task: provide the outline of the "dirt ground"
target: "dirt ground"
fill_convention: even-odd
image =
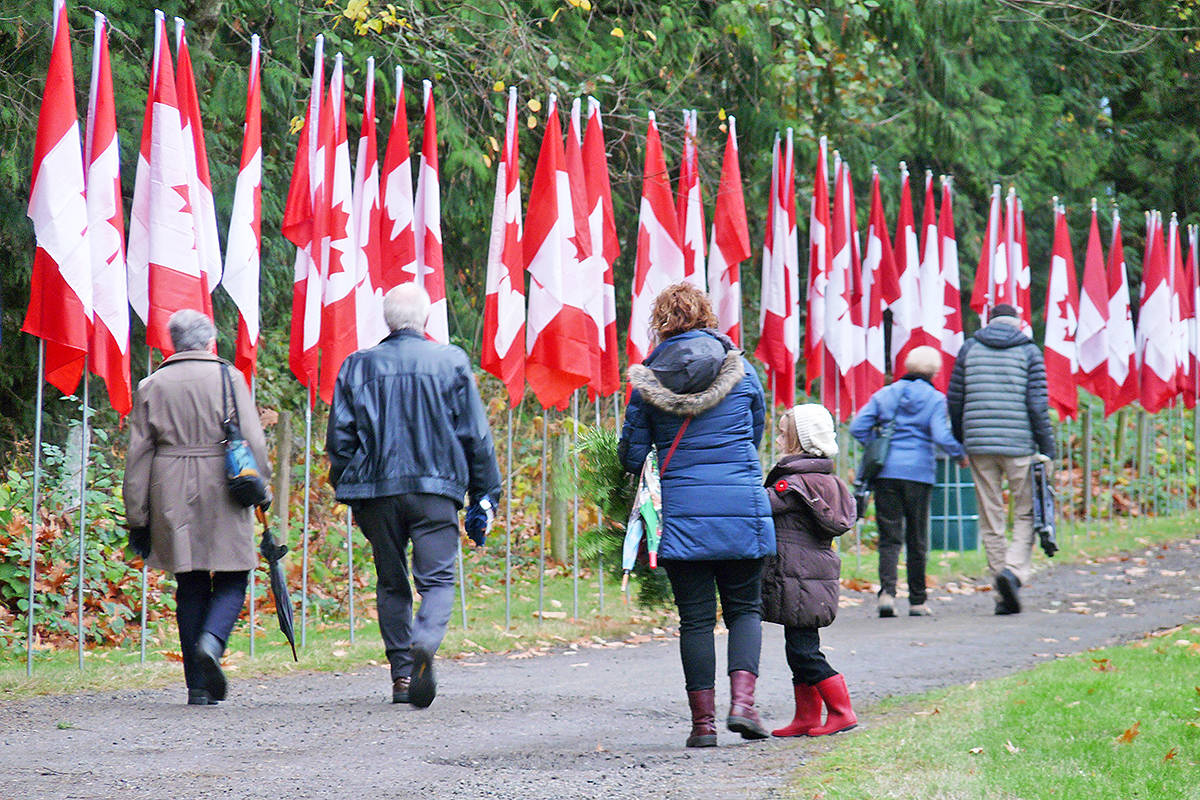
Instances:
[[[813,739],[745,742],[722,730],[718,749],[685,750],[688,721],[676,640],[670,634],[648,641],[610,642],[536,658],[492,657],[438,662],[439,696],[428,710],[392,705],[386,668],[369,666],[351,672],[232,682],[230,699],[216,707],[187,707],[183,687],[62,696],[0,704],[0,799],[19,798],[518,798],[525,800],[568,798],[784,798],[790,771],[814,749]],[[847,677],[863,725],[871,725],[870,703],[879,699],[1011,673],[1066,653],[1127,641],[1149,631],[1200,619],[1200,538],[1086,566],[1065,565],[1038,574],[1021,595],[1027,611],[1017,616],[995,617],[992,596],[962,587],[939,587],[931,596],[935,617],[879,620],[869,595],[843,591],[844,608],[822,636],[830,662]],[[784,661],[781,628],[766,624],[757,704],[769,726],[790,720],[790,677]],[[723,716],[728,686],[718,681],[719,716]]]

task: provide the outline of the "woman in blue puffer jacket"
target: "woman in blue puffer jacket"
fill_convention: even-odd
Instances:
[[[642,364],[629,367],[629,379],[634,390],[626,413],[620,446],[621,461],[628,472],[638,474],[652,446],[656,448],[660,467],[664,523],[659,549],[659,562],[667,570],[680,616],[680,649],[692,721],[687,747],[715,746],[715,654],[716,592],[720,594],[724,622],[728,629],[728,665],[732,699],[726,727],[750,740],[768,737],[753,704],[761,641],[761,573],[764,556],[775,553],[774,528],[757,452],[764,430],[765,397],[756,373],[729,339],[713,330],[717,322],[705,294],[685,282],[668,287],[656,298],[651,317],[652,332],[661,342]]]
[[[912,349],[905,361],[905,375],[890,385],[876,392],[851,424],[850,434],[866,446],[876,437],[876,425],[882,426],[894,419],[895,427],[884,465],[873,485],[879,534],[879,570],[881,587],[878,598],[879,617],[894,617],[898,558],[901,545],[906,547],[910,616],[927,616],[926,567],[927,529],[932,485],[935,481],[935,445],[955,459],[962,460],[966,453],[951,431],[945,396],[930,382],[942,365],[941,353],[932,347],[922,346]]]

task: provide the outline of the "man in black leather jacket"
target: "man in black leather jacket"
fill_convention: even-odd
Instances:
[[[437,692],[432,659],[442,640],[453,607],[455,566],[459,533],[457,513],[468,493],[467,532],[482,546],[498,498],[500,479],[490,429],[467,356],[459,347],[436,344],[422,335],[431,300],[422,288],[412,283],[393,288],[384,298],[384,315],[391,333],[379,345],[349,355],[338,374],[325,442],[337,500],[349,504],[359,525],[372,546],[377,572],[377,601],[380,627],[393,679],[393,701],[428,707]],[[422,600],[414,625],[406,549],[412,541],[412,575]]]

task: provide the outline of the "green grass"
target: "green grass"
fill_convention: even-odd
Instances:
[[[928,800],[1027,800],[1049,798],[1133,798],[1175,800],[1200,799],[1200,627],[1185,626],[1128,645],[1067,657],[1006,678],[878,704],[864,729],[817,745],[823,750],[802,767],[791,788],[791,797],[822,800],[898,798]]]

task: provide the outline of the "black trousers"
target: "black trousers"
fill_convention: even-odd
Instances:
[[[875,499],[877,520],[879,529],[879,566],[881,593],[896,595],[897,567],[900,548],[905,546],[910,605],[918,605],[926,602],[926,576],[927,530],[932,484],[900,479],[882,478],[875,481]]]
[[[817,628],[801,628],[785,626],[785,652],[787,661],[792,673],[794,685],[806,684],[815,685],[837,673],[829,664],[821,650],[819,632]]]
[[[680,615],[680,651],[687,691],[711,690],[715,685],[715,656],[716,594],[720,595],[723,618],[728,631],[727,655],[728,671],[746,670],[757,675],[761,645],[761,581],[762,559],[696,561],[662,560],[661,564],[666,569]]]
[[[224,646],[244,606],[248,580],[248,571],[223,572],[191,571],[176,574],[176,611],[186,683],[189,689],[205,688],[205,684],[194,664],[197,642],[203,632],[212,633]]]
[[[453,608],[455,571],[459,537],[457,506],[450,498],[429,494],[405,494],[354,502],[353,510],[355,519],[372,546],[377,575],[377,605],[381,633],[393,680],[410,675],[413,660],[410,648],[417,646],[432,653],[440,646]],[[412,588],[410,584],[407,551],[409,541],[412,545],[412,578],[422,598],[414,626]]]

